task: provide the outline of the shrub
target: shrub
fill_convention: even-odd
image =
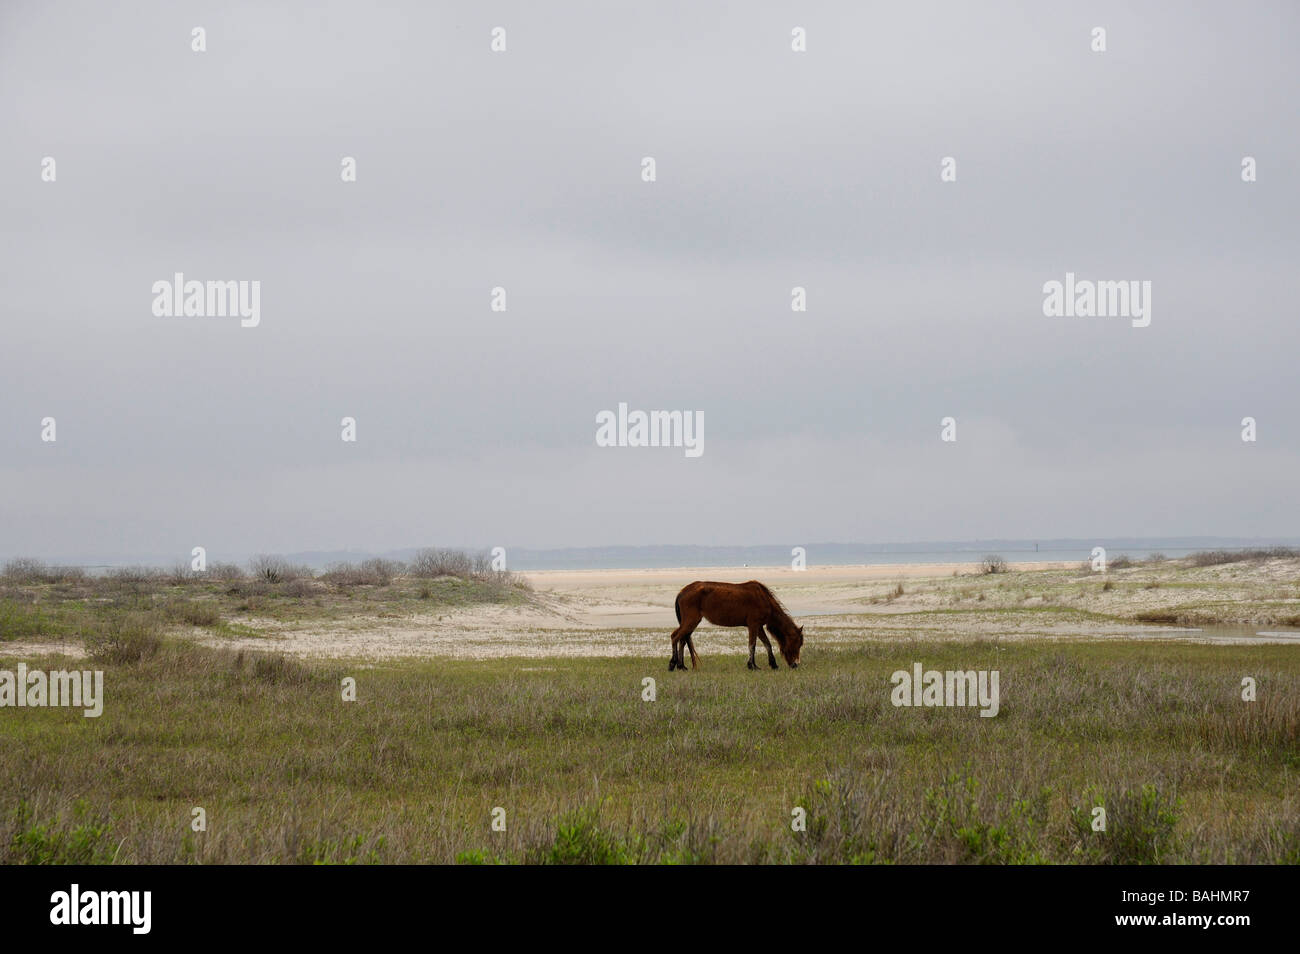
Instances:
[[[174,585],[186,585],[192,583],[202,582],[209,574],[193,571],[191,564],[185,561],[176,561],[166,575],[168,582]]]
[[[980,564],[981,571],[985,575],[997,574],[1007,572],[1008,568],[1007,564],[1004,558],[999,555],[993,554],[985,556]]]
[[[1172,846],[1173,834],[1178,818],[1179,802],[1175,795],[1155,785],[1147,784],[1139,790],[1127,790],[1111,795],[1092,794],[1088,804],[1072,806],[1071,821],[1078,849],[1090,862],[1127,865],[1160,863]],[[1106,809],[1106,831],[1098,832],[1092,830],[1093,810],[1097,805]]]
[[[492,559],[487,553],[469,554],[463,551],[446,549],[427,548],[418,552],[407,567],[408,574],[416,578],[429,579],[445,576],[491,583],[501,586],[528,590],[532,589],[523,577],[507,570],[493,569]]]
[[[7,561],[2,572],[5,579],[12,582],[28,583],[45,582],[49,573],[49,568],[44,562],[30,558],[17,558]]]
[[[161,569],[140,565],[130,565],[111,568],[106,575],[112,580],[122,583],[145,583],[163,580],[166,576]]]
[[[583,809],[566,815],[559,820],[555,840],[546,850],[534,852],[533,863],[561,865],[611,865],[636,864],[646,849],[642,837],[622,838],[601,828],[595,809]]]
[[[1278,546],[1266,548],[1246,548],[1237,551],[1225,550],[1201,551],[1189,555],[1188,559],[1194,567],[1203,567],[1237,562],[1258,561],[1273,559],[1287,559],[1300,557],[1300,550],[1289,547]]]
[[[388,586],[405,568],[400,562],[371,557],[358,565],[350,563],[336,564],[322,575],[323,579],[340,587],[359,585]]]
[[[420,578],[434,578],[442,576],[450,576],[466,579],[472,575],[473,561],[466,552],[447,549],[428,548],[418,552],[409,565],[410,575]]]
[[[314,580],[306,578],[296,578],[284,584],[281,591],[284,595],[297,598],[309,597],[318,593],[320,589]]]
[[[314,576],[313,572],[310,568],[294,565],[282,557],[273,555],[259,555],[250,560],[250,570],[253,577],[267,583],[284,583],[303,578],[310,578]]]
[[[249,674],[256,680],[272,684],[303,685],[311,682],[313,674],[311,669],[297,659],[278,654],[260,653],[247,653],[239,650],[231,661],[232,670],[238,674]]]
[[[162,646],[161,625],[156,615],[148,611],[115,612],[94,619],[83,635],[87,651],[91,658],[100,662],[124,664],[137,663],[156,656]]]
[[[214,602],[198,601],[186,601],[172,604],[167,608],[168,617],[176,621],[186,623],[193,626],[214,626],[220,621],[220,609]]]
[[[0,846],[0,861],[9,864],[44,865],[80,865],[112,863],[115,854],[109,818],[101,816],[92,816],[88,804],[82,799],[73,804],[72,819],[53,818],[43,823],[34,822],[34,812],[26,801],[20,801],[9,825],[9,837]]]
[[[85,579],[86,574],[83,568],[76,566],[52,566],[36,559],[20,557],[7,561],[0,574],[7,582],[32,584],[37,583],[78,582]]]
[[[53,616],[46,613],[38,604],[3,598],[0,602],[0,642],[23,639],[30,639],[51,636],[59,630],[58,620]]]
[[[234,582],[246,579],[243,569],[236,564],[227,562],[218,562],[209,565],[206,575],[211,579],[226,582]]]

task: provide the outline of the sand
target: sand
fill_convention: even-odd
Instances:
[[[805,655],[816,648],[885,640],[1174,639],[1204,642],[1300,643],[1300,633],[1276,620],[1300,617],[1300,560],[1198,568],[1145,565],[1097,576],[1080,569],[1079,563],[1013,564],[1010,573],[982,576],[976,564],[903,564],[811,567],[800,572],[787,567],[759,567],[541,571],[524,574],[534,589],[534,598],[524,605],[485,604],[410,616],[365,616],[336,621],[291,622],[247,616],[232,620],[258,631],[259,637],[233,637],[195,628],[189,637],[213,646],[281,652],[303,657],[379,660],[420,657],[479,659],[614,656],[668,659],[670,634],[676,625],[673,603],[680,588],[693,580],[742,581],[757,578],[770,586],[805,630]],[[1237,625],[1193,629],[1130,622],[1139,612],[1162,611],[1200,602],[1241,614]],[[748,649],[746,632],[703,624],[694,638],[702,657],[734,657],[742,663]],[[82,654],[77,641],[0,643],[0,655]]]
[[[343,626],[294,628],[263,619],[246,621],[268,635],[260,640],[213,640],[213,644],[277,650],[303,656],[380,659],[412,656],[457,658],[627,656],[668,659],[670,634],[677,624],[672,606],[680,588],[695,579],[738,582],[759,578],[774,590],[804,629],[809,648],[887,639],[1179,639],[1203,642],[1295,642],[1296,633],[1256,634],[1267,626],[1210,632],[1093,618],[1098,614],[1129,616],[1143,609],[1158,608],[1172,595],[1184,598],[1188,590],[1125,588],[1123,592],[1102,592],[1099,580],[1081,572],[1077,563],[1012,563],[1010,573],[993,577],[980,575],[976,564],[903,564],[813,567],[799,572],[787,566],[558,571],[525,573],[537,596],[533,604],[521,607],[483,606],[399,619],[356,619]],[[694,639],[700,654],[744,656],[748,651],[745,631],[702,624]],[[1086,590],[1066,612],[1017,612],[1041,606],[1068,588]],[[1300,567],[1293,562],[1281,569],[1251,569],[1268,585],[1297,577]],[[1196,572],[1217,584],[1239,570],[1218,567]],[[1129,575],[1165,571],[1135,569]],[[892,595],[901,584],[905,595]]]

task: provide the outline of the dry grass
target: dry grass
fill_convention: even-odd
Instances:
[[[1264,863],[1300,861],[1300,800],[1293,781],[1300,766],[1300,668],[1293,648],[1094,644],[971,644],[879,645],[838,652],[810,650],[800,671],[754,672],[722,664],[674,675],[636,659],[551,660],[542,668],[517,661],[406,663],[375,668],[304,664],[271,655],[215,651],[165,641],[154,652],[119,652],[106,664],[106,711],[97,721],[65,710],[13,710],[0,725],[0,858],[166,863],[189,862],[540,862]],[[889,702],[889,673],[919,660],[934,668],[999,668],[1003,708],[996,719],[981,719],[973,709],[895,709]],[[1258,679],[1260,702],[1240,700],[1242,674]],[[210,829],[196,834],[187,827],[194,807],[206,808]],[[1088,823],[1097,805],[1107,809],[1108,832],[1093,833]],[[341,677],[357,678],[358,702],[341,701]],[[643,702],[641,679],[658,679],[658,700]],[[492,808],[506,809],[507,831],[490,830]],[[807,831],[791,831],[793,808],[807,811]]]
[[[1187,559],[1191,566],[1201,567],[1243,562],[1256,562],[1274,559],[1293,559],[1300,558],[1300,550],[1288,547],[1272,547],[1268,548],[1250,548],[1239,550],[1226,550],[1202,551],[1190,554]]]

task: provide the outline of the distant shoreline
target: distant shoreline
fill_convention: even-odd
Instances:
[[[789,566],[747,566],[643,567],[523,570],[516,571],[539,589],[551,590],[582,589],[592,586],[614,586],[624,584],[666,584],[680,580],[682,584],[696,580],[716,580],[724,582],[742,582],[748,579],[799,581],[809,583],[816,581],[948,577],[966,572],[979,575],[975,568],[981,562],[977,559],[969,562],[852,564],[828,564],[796,570]],[[1080,565],[1080,560],[1062,561],[1008,562],[1007,569],[1012,571],[1068,569]]]
[[[506,568],[520,572],[678,569],[683,568],[790,567],[799,549],[808,566],[969,566],[992,554],[1018,564],[1082,563],[1091,560],[1095,546],[1104,548],[1108,562],[1125,556],[1136,563],[1158,555],[1175,560],[1200,552],[1244,550],[1278,546],[1300,549],[1300,538],[1190,537],[1148,538],[1099,537],[1095,539],[933,541],[912,543],[830,543],[738,545],[654,545],[533,548],[518,546],[454,546],[447,549],[485,555],[496,548],[504,553]],[[269,549],[250,555],[210,546],[207,560],[244,565],[262,552],[317,571],[374,558],[409,562],[421,552],[420,548],[276,551]],[[80,568],[93,574],[128,567],[171,567],[190,560],[190,550],[178,554],[133,558],[85,554],[40,558],[52,566]]]

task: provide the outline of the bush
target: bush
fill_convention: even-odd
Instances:
[[[39,824],[34,821],[34,812],[26,801],[20,801],[8,826],[8,836],[0,845],[0,862],[7,864],[48,865],[111,864],[116,853],[111,835],[110,820],[105,816],[92,817],[88,804],[82,799],[73,804],[71,820],[55,818]]]
[[[6,641],[47,637],[59,633],[60,627],[57,618],[46,613],[38,604],[3,598],[0,602],[0,642]]]
[[[78,582],[85,579],[87,573],[79,566],[51,566],[37,559],[20,557],[7,561],[0,573],[7,582],[32,584],[37,583]]]
[[[533,852],[533,863],[559,865],[615,865],[636,864],[646,850],[641,836],[623,838],[602,828],[595,809],[584,809],[567,814],[559,820],[555,840],[546,850]]]
[[[472,580],[526,590],[531,588],[524,578],[507,570],[493,569],[492,558],[486,553],[470,554],[458,550],[427,548],[417,553],[407,568],[408,574],[416,578],[429,579],[447,576],[465,580]]]
[[[199,576],[191,569],[190,564],[184,561],[176,561],[167,573],[167,578],[168,582],[174,585],[184,585],[198,580]]]
[[[358,565],[350,563],[335,564],[321,578],[340,587],[359,585],[388,586],[405,568],[401,562],[372,558],[364,561]]]
[[[993,554],[985,556],[980,564],[981,572],[985,575],[989,575],[1007,572],[1008,566],[1004,558],[999,555]]]
[[[472,577],[474,563],[469,554],[457,550],[428,548],[418,552],[409,565],[409,571],[412,576],[420,578],[434,578],[442,576],[449,576],[465,579]]]
[[[366,576],[372,585],[381,586],[388,586],[395,577],[401,574],[405,568],[401,562],[376,558],[372,558],[362,562],[359,568],[360,572]]]
[[[91,658],[99,662],[123,664],[137,663],[156,656],[162,646],[161,625],[156,615],[143,611],[121,612],[94,619],[83,635],[87,651]]]
[[[299,660],[279,654],[238,651],[231,661],[231,668],[234,673],[251,675],[255,680],[272,684],[304,685],[312,681],[313,671]]]
[[[127,566],[111,568],[106,575],[112,580],[122,583],[141,583],[156,582],[165,579],[166,574],[161,569],[140,565],[129,565]]]
[[[206,575],[209,579],[226,582],[235,582],[245,580],[246,576],[242,568],[236,564],[227,562],[218,562],[209,565]]]
[[[1190,554],[1188,558],[1193,566],[1202,567],[1238,562],[1257,561],[1272,559],[1290,559],[1300,557],[1300,550],[1280,546],[1265,548],[1247,548],[1237,551],[1225,550],[1201,551]]]
[[[1088,804],[1072,806],[1071,821],[1078,849],[1089,862],[1128,865],[1160,863],[1170,850],[1178,817],[1179,801],[1175,796],[1149,783],[1138,790],[1127,790],[1108,796],[1093,794]],[[1097,805],[1106,809],[1106,830],[1098,833],[1092,830],[1092,811]]]
[[[171,604],[167,610],[168,617],[176,621],[186,623],[193,626],[215,626],[220,620],[220,611],[216,603],[203,601],[187,601]]]
[[[303,578],[311,578],[315,575],[309,567],[295,566],[282,557],[271,555],[259,555],[250,560],[250,568],[252,576],[256,579],[269,583],[284,583]]]
[[[296,598],[303,598],[315,595],[321,590],[318,585],[313,579],[303,578],[296,578],[283,585],[281,591],[283,595]]]

